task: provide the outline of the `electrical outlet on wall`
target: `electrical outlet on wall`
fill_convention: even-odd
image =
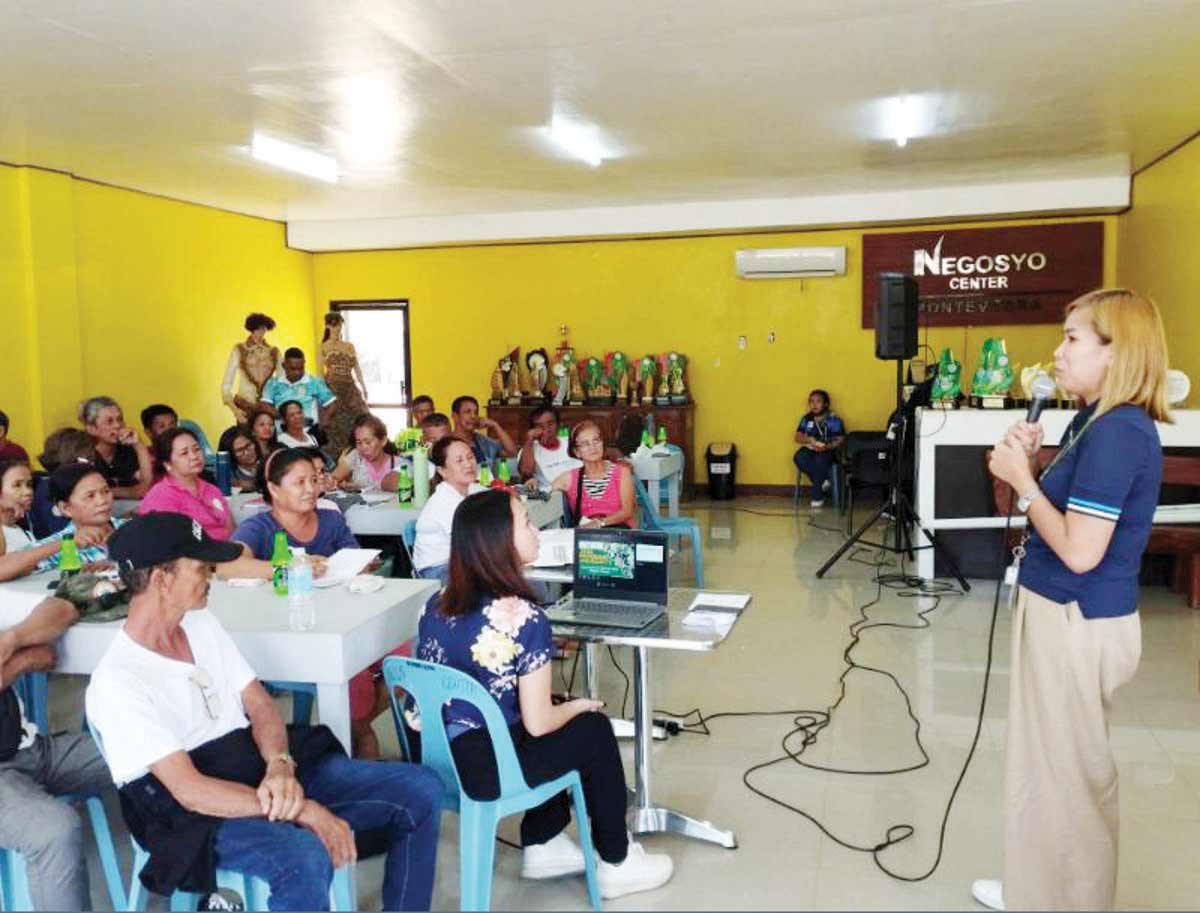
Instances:
[[[776,340],[776,335],[774,331],[769,331],[767,338],[768,344],[773,344]]]
[[[747,337],[744,335],[740,335],[737,340],[737,345],[740,350],[745,350],[747,347]]]

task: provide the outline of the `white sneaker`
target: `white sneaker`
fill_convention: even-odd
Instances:
[[[832,486],[831,484],[831,480],[827,479],[822,484],[822,492],[829,492]]]
[[[811,503],[812,508],[822,508],[825,502],[823,498],[819,499],[814,499]]]
[[[521,877],[531,879],[545,879],[582,873],[585,869],[585,862],[582,850],[564,830],[546,843],[527,846],[523,850]]]
[[[636,892],[654,890],[669,881],[673,873],[673,863],[670,857],[664,854],[648,854],[640,844],[630,840],[627,857],[621,864],[615,865],[599,860],[597,868],[597,877],[601,896],[605,899],[612,899]]]
[[[1002,911],[1006,909],[1003,901],[1002,884],[1000,880],[980,879],[974,881],[972,885],[972,895],[976,901],[992,910]]]

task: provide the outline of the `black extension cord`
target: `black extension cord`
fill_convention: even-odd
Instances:
[[[683,714],[662,710],[652,711],[675,719],[654,719],[671,731],[670,723],[675,723],[679,733],[710,736],[709,722],[725,718],[776,716],[793,716],[793,727],[781,738],[782,755],[744,770],[742,782],[755,794],[808,820],[832,841],[849,850],[870,854],[877,867],[888,876],[903,882],[918,882],[927,879],[937,870],[943,855],[948,822],[953,805],[977,749],[982,730],[993,663],[995,635],[1003,577],[997,581],[988,632],[986,661],[975,728],[970,746],[945,807],[940,824],[937,853],[929,869],[917,875],[905,875],[892,870],[881,860],[881,853],[913,836],[916,827],[908,823],[889,826],[881,842],[871,845],[860,845],[841,839],[812,814],[756,786],[750,781],[753,774],[787,761],[812,770],[855,776],[883,776],[913,772],[928,765],[930,759],[920,739],[921,722],[914,712],[911,699],[895,675],[886,670],[860,664],[850,656],[865,632],[875,628],[924,629],[932,625],[927,616],[938,608],[943,597],[963,594],[955,585],[935,581],[929,584],[905,571],[902,553],[899,573],[883,574],[884,552],[880,549],[874,562],[859,557],[868,550],[859,547],[849,559],[876,568],[877,593],[873,599],[859,607],[859,618],[849,626],[851,639],[842,655],[846,667],[839,677],[839,693],[836,700],[824,710],[727,711],[705,715],[698,707]],[[922,760],[912,765],[893,769],[845,769],[807,762],[800,758],[832,721],[832,716],[845,697],[847,676],[855,670],[883,675],[893,683],[904,699],[907,713],[915,728],[914,735]],[[871,622],[868,610],[881,601],[884,587],[896,591],[899,598],[933,598],[933,604],[917,613],[918,623]],[[1010,497],[1002,541],[1001,566],[1006,566],[1008,532],[1011,528],[1014,498]],[[610,658],[625,679],[627,696],[629,679],[609,648]],[[801,744],[792,747],[797,736]]]

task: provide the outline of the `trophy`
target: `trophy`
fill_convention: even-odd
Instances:
[[[685,375],[687,360],[686,356],[676,352],[670,352],[667,356],[667,370],[670,401],[672,405],[687,405],[689,398],[686,388]]]
[[[570,368],[566,378],[569,385],[569,405],[583,405],[585,401],[585,393],[581,382],[583,367],[572,353],[569,360]]]
[[[543,402],[547,399],[548,369],[549,358],[544,348],[538,348],[528,352],[525,358],[525,363],[528,370],[529,384],[529,392],[526,398],[531,404]]]
[[[671,405],[668,355],[664,353],[658,357],[657,374],[657,385],[654,398],[654,404],[661,406]]]
[[[971,405],[979,408],[996,409],[1010,408],[1013,404],[1008,394],[1014,378],[1004,340],[1000,338],[987,338],[984,342],[978,366],[972,381]]]
[[[551,368],[551,372],[553,387],[552,403],[556,406],[562,406],[566,404],[570,386],[568,378],[570,371],[569,364],[560,359],[554,362]]]
[[[625,404],[629,402],[630,386],[630,373],[632,368],[625,353],[619,350],[605,354],[605,367],[609,385],[615,395],[615,401],[619,404]]]
[[[584,396],[584,401],[589,404],[606,405],[611,403],[610,389],[606,381],[604,366],[598,358],[588,357],[580,365],[580,375]]]
[[[652,404],[654,400],[654,394],[657,377],[658,363],[653,355],[646,355],[640,360],[637,371],[637,378],[641,393],[640,394],[642,404]]]
[[[931,403],[934,408],[945,409],[952,409],[957,408],[961,390],[961,364],[954,359],[951,349],[947,346],[942,352],[939,358],[937,373],[931,392]]]

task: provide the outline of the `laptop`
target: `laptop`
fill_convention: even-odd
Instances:
[[[552,622],[576,625],[599,626],[634,630],[644,628],[664,614],[668,598],[668,537],[665,533],[641,530],[576,528],[574,538],[574,593],[545,610]]]

